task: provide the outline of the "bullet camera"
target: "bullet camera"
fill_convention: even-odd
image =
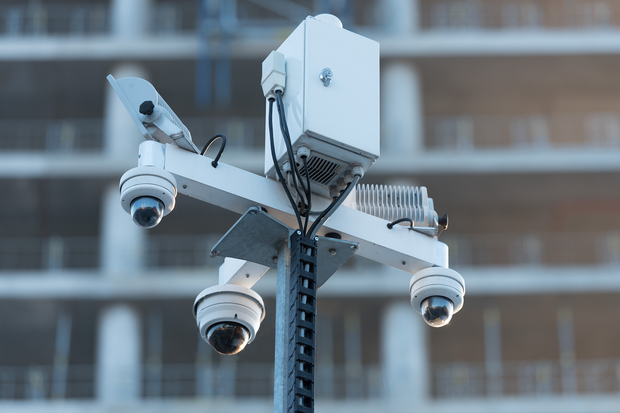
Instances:
[[[176,190],[177,185],[176,180],[172,174],[160,168],[152,166],[139,166],[128,171],[121,178],[120,182],[121,204],[124,210],[130,214],[137,225],[143,228],[153,228],[160,222],[162,218],[173,210],[175,206]]]
[[[440,267],[430,267],[417,272],[412,278],[410,282],[410,288],[411,304],[415,311],[421,314],[427,324],[433,327],[441,327],[447,325],[450,321],[453,315],[459,311],[462,307],[464,302],[465,288],[465,283],[463,277],[455,271],[448,268]]]
[[[265,316],[265,307],[263,301],[259,295],[251,289],[236,284],[224,284],[207,288],[198,295],[194,303],[193,310],[194,316],[202,338],[217,352],[224,355],[233,355],[238,353],[254,340],[261,323]]]

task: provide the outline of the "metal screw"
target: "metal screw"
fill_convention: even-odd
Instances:
[[[315,241],[319,241],[319,237],[317,237],[319,236],[315,237]]]
[[[186,189],[187,187],[187,185],[183,185],[183,188]]]
[[[250,274],[248,274],[250,273],[246,274],[246,278],[250,278]]]
[[[406,264],[406,261],[402,261],[401,264],[404,265]]]
[[[330,249],[329,252],[332,256],[336,255],[336,250],[334,249]]]
[[[355,245],[351,245],[350,248],[352,250],[356,250],[358,247]]]
[[[323,83],[325,87],[328,87],[332,81],[333,73],[330,68],[324,68],[320,75],[319,76],[320,79]]]
[[[251,210],[250,213],[251,215],[255,215],[256,213],[256,211],[255,210]]]
[[[299,230],[298,230],[295,232],[299,235],[301,235],[301,231]]]

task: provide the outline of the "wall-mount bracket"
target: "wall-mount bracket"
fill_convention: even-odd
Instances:
[[[296,231],[264,212],[260,207],[253,207],[246,211],[241,217],[216,244],[211,251],[212,256],[220,256],[241,259],[274,268],[277,264],[276,259],[280,247],[284,242],[288,242],[290,235]],[[358,244],[355,242],[325,237],[318,237],[318,262],[317,287],[321,287],[358,249]]]

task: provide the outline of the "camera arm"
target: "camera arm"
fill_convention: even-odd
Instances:
[[[152,170],[153,174],[162,169],[173,175],[176,180],[178,192],[211,204],[242,214],[251,207],[259,206],[263,208],[273,217],[291,227],[295,227],[295,216],[281,186],[278,182],[220,162],[215,169],[211,163],[212,159],[188,151],[171,144],[161,144],[149,140],[140,146],[140,166],[146,166],[146,159],[156,159],[150,166],[159,167]],[[425,235],[401,226],[395,226],[391,229],[387,228],[385,220],[343,205],[341,205],[324,225],[319,234],[337,233],[345,240],[358,243],[357,255],[412,273],[430,267],[448,267],[448,247],[436,238]],[[316,209],[326,208],[330,200],[316,197]],[[121,191],[124,184],[121,179]]]

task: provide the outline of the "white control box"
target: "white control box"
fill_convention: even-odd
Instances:
[[[311,154],[307,161],[313,192],[329,197],[329,188],[334,186],[356,165],[361,165],[366,171],[380,155],[379,58],[379,43],[346,30],[331,22],[318,20],[323,16],[307,17],[277,50],[286,56],[286,86],[283,96],[286,118],[294,152],[302,145],[311,149]],[[274,102],[273,128],[276,154],[280,168],[288,159],[280,128],[277,106]],[[267,123],[266,128],[265,175],[274,179],[276,175],[272,158]],[[331,71],[331,82],[324,82],[325,74]],[[305,179],[305,172],[300,164],[300,170]],[[267,102],[267,122],[269,122]]]

